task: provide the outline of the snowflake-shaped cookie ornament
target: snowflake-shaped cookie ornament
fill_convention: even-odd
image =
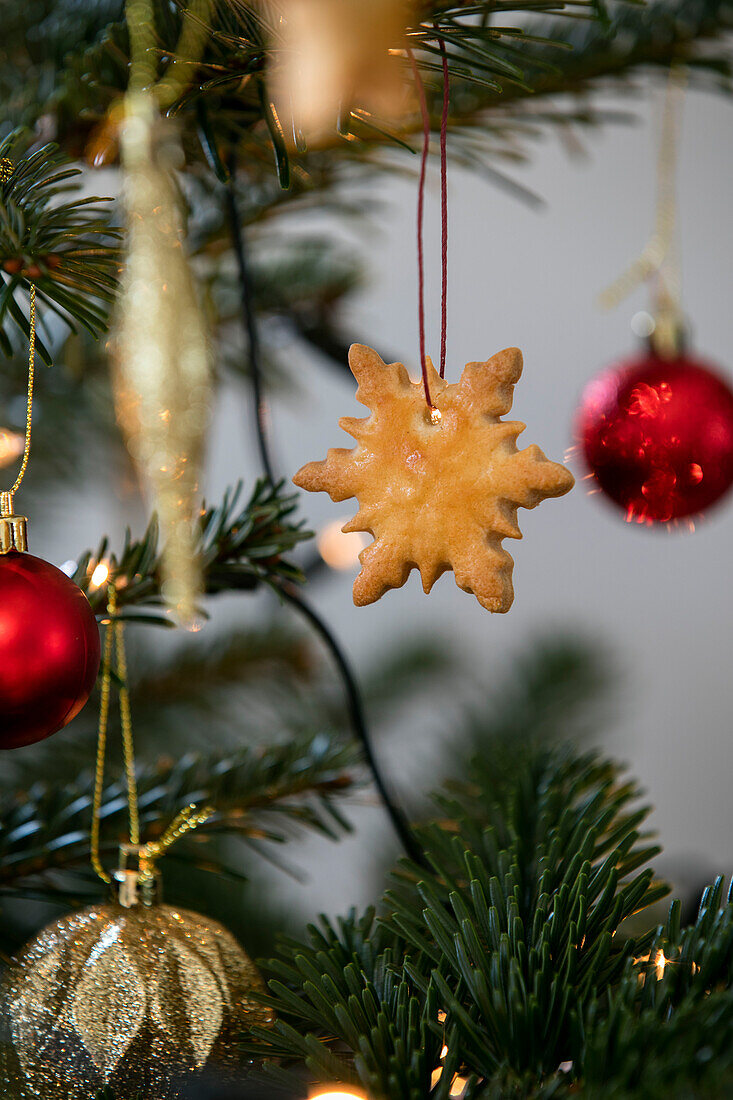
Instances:
[[[372,411],[365,419],[345,417],[338,422],[357,442],[353,449],[331,448],[325,460],[307,463],[294,477],[295,484],[310,491],[326,491],[335,502],[356,496],[360,506],[356,515],[342,527],[344,532],[365,531],[375,539],[360,555],[362,568],[353,587],[354,602],[358,607],[376,601],[389,589],[403,586],[413,568],[419,569],[426,594],[444,571],[453,570],[458,587],[475,595],[481,605],[492,612],[507,612],[513,603],[512,558],[502,546],[503,538],[522,538],[517,522],[517,507],[533,508],[545,498],[567,494],[575,479],[563,465],[549,461],[535,444],[519,451],[515,443],[525,424],[499,419],[511,410],[514,386],[522,372],[522,354],[516,347],[503,350],[485,362],[467,363],[459,383],[447,384],[427,360],[429,389],[434,412],[428,410],[422,381],[412,382],[403,363],[385,364],[376,351],[357,343],[350,348],[349,365],[358,383],[356,399]]]

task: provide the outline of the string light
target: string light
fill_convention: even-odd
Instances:
[[[342,529],[345,519],[339,519],[327,525],[321,532],[318,538],[318,549],[325,563],[333,569],[346,571],[356,567],[359,562],[359,555],[368,544],[368,539],[363,532],[343,532]]]
[[[660,949],[657,953],[654,964],[655,964],[655,969],[657,980],[661,980],[663,977],[668,960],[667,960],[663,950]]]
[[[654,956],[653,964],[655,976],[657,980],[661,980],[664,976],[665,970],[670,961],[665,955],[663,949],[658,949]],[[636,958],[635,963],[640,967],[644,964],[649,962],[651,956],[648,953],[647,955]],[[640,972],[639,977],[640,982],[644,980],[644,975]]]
[[[366,1096],[363,1092],[351,1091],[338,1088],[316,1093],[311,1095],[310,1100],[367,1100]]]
[[[98,588],[105,584],[109,578],[110,572],[108,563],[104,561],[100,561],[95,568],[92,574],[90,583],[93,588]]]
[[[19,433],[5,429],[0,429],[0,468],[9,465],[22,455],[24,450],[24,437]]]

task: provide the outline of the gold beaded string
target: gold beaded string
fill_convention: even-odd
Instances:
[[[116,652],[116,671],[119,684],[119,703],[128,803],[130,843],[136,846],[140,844],[139,814],[135,762],[134,744],[128,683],[128,673],[123,624],[117,620],[117,597],[116,588],[113,582],[108,587],[108,615],[110,620],[106,628],[102,675],[91,833],[91,859],[93,868],[99,877],[107,883],[111,881],[100,860],[100,819],[103,794],[108,725],[110,708],[113,652]]]
[[[687,82],[687,68],[680,63],[670,67],[664,103],[657,169],[657,190],[655,227],[651,237],[639,257],[600,295],[599,302],[603,308],[614,308],[642,283],[657,275],[658,281],[655,296],[655,347],[665,352],[673,349],[678,337],[681,321],[681,283],[677,236],[677,208],[675,178],[681,119],[681,104]]]
[[[30,454],[35,373],[36,312],[36,287],[32,281],[30,285],[29,310],[29,357],[26,410],[25,441],[21,467],[15,482],[9,492],[12,497],[20,486],[26,473]]]
[[[29,293],[29,356],[26,413],[25,440],[23,456],[20,470],[14,484],[7,494],[3,493],[4,508],[8,507],[12,509],[12,497],[21,485],[26,472],[30,455],[35,368],[36,320],[36,288],[35,283],[31,281]],[[0,183],[6,183],[11,179],[14,169],[14,163],[8,158],[0,158]]]
[[[31,281],[29,295],[29,349],[25,436],[24,450],[20,469],[12,488],[8,491],[0,494],[2,501],[2,514],[12,514],[12,504],[14,495],[21,485],[27,469],[30,455],[31,443],[33,401],[35,376],[36,315],[36,285]],[[7,177],[3,177],[0,161],[0,182]]]
[[[119,684],[119,702],[128,803],[130,844],[140,847],[139,812],[127,663],[123,623],[117,619],[117,595],[114,583],[110,583],[108,589],[108,609],[109,623],[106,629],[104,649],[91,832],[91,861],[96,874],[108,885],[112,879],[104,868],[100,856],[100,829],[112,680],[113,653],[116,653],[116,673]],[[140,866],[153,867],[158,858],[179,839],[209,819],[214,812],[212,807],[199,808],[193,803],[180,811],[157,841],[150,841],[141,848]]]
[[[189,804],[178,814],[167,828],[159,840],[148,842],[143,848],[150,862],[155,863],[158,858],[182,837],[207,821],[214,813],[213,807],[207,806],[199,809],[195,804]]]

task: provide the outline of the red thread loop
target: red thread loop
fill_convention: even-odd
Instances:
[[[441,193],[441,267],[442,277],[441,300],[441,332],[440,377],[445,378],[447,335],[447,295],[448,273],[448,205],[447,182],[447,129],[450,91],[448,61],[444,41],[439,38],[438,40],[441,51],[443,74],[443,102],[440,135]]]
[[[427,368],[425,326],[425,269],[423,235],[425,187],[431,125],[424,84],[412,51],[408,48],[407,53],[413,72],[423,123],[423,146],[418,190],[417,217],[418,303],[418,318],[421,371],[426,400],[429,410],[434,411],[431,399]],[[448,240],[447,165],[447,128],[449,105],[449,73],[444,41],[439,39],[442,57],[444,85],[440,135],[441,181],[441,317],[440,378],[445,377],[447,333],[447,262]]]

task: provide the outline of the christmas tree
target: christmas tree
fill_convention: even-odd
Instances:
[[[124,1100],[195,1096],[240,1096],[412,1098],[726,1097],[732,1085],[733,903],[717,878],[689,913],[652,870],[657,847],[638,785],[613,761],[579,743],[601,720],[607,676],[600,658],[561,636],[533,648],[505,687],[456,715],[447,780],[404,809],[371,738],[371,723],[399,710],[419,714],[426,683],[457,684],[461,672],[430,639],[385,650],[370,668],[353,668],[317,603],[326,570],[292,480],[341,500],[355,494],[378,551],[364,550],[355,603],[370,603],[419,567],[426,590],[446,570],[489,611],[509,610],[512,566],[500,540],[517,536],[516,511],[567,491],[573,479],[534,446],[518,452],[507,415],[522,359],[506,352],[467,366],[459,384],[447,384],[422,350],[418,383],[360,346],[349,353],[347,305],[363,274],[353,253],[327,233],[293,233],[293,219],[306,211],[359,220],[370,215],[343,184],[378,181],[427,160],[430,134],[444,170],[455,162],[523,196],[509,169],[544,131],[606,123],[590,93],[671,69],[708,91],[729,89],[731,5],[721,1],[396,3],[343,0],[41,0],[5,6],[0,61],[0,475],[0,623],[26,633],[0,635],[0,742],[7,764],[0,776],[0,948],[4,959],[0,1075],[7,1097]],[[382,537],[370,512],[383,499],[351,457],[280,470],[266,404],[277,388],[303,386],[280,349],[284,330],[291,344],[344,374],[350,360],[372,427],[346,417],[362,458],[366,431],[375,478],[387,476],[395,431],[416,445],[433,428],[443,433],[452,486],[479,508],[486,452],[496,453],[496,504],[481,516],[490,541],[465,563],[463,530],[435,548],[434,532],[452,526],[455,504],[430,496],[418,544],[396,514]],[[288,864],[286,842],[310,833],[337,841],[350,831],[354,795],[377,795],[403,853],[371,908],[302,928],[267,891],[273,865]],[[50,573],[32,572],[47,594],[28,604],[26,520],[52,499],[102,471],[108,485],[95,546],[79,549],[64,568],[74,592]],[[213,404],[243,390],[251,405],[260,476],[244,485],[236,469],[221,499],[202,500],[202,466]],[[84,662],[68,651],[39,666],[51,611],[67,626],[80,588],[102,631],[101,668],[94,621],[72,619],[75,639],[88,630]],[[218,610],[260,599],[261,613],[246,626]],[[157,860],[173,846],[162,867],[171,911],[155,895]],[[210,635],[204,620],[221,614],[231,626]],[[75,685],[49,701],[57,672]],[[262,981],[229,932],[260,962]],[[450,436],[456,408],[469,426]]]

